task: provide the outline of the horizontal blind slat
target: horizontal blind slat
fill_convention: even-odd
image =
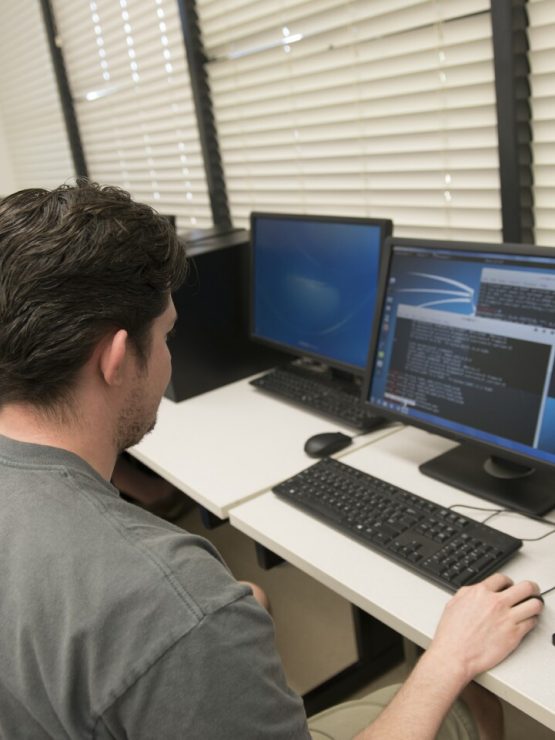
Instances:
[[[136,199],[143,200],[162,212],[176,215],[178,228],[211,226],[210,205],[177,5],[176,0],[138,0],[126,3],[115,3],[110,0],[99,0],[81,5],[55,0],[54,5],[81,134],[91,176],[95,179],[127,188]]]
[[[75,174],[56,82],[39,3],[34,2],[4,3],[0,28],[0,65],[3,71],[0,81],[0,105],[10,167],[16,188],[37,187],[55,187],[72,178]]]
[[[397,227],[416,226],[499,235],[501,227],[497,137],[491,21],[488,2],[395,2],[310,3],[291,0],[278,8],[273,3],[240,3],[240,13],[232,13],[224,0],[199,0],[198,6],[204,40],[210,59],[208,70],[233,220],[245,226],[249,211],[259,208],[330,213],[392,217]],[[303,36],[287,45],[287,34]]]

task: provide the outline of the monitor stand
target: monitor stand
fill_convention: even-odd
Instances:
[[[298,357],[287,363],[290,365],[314,374],[315,375],[327,375],[330,371],[328,364],[305,357]]]
[[[363,379],[351,371],[337,369],[330,366],[323,362],[306,357],[301,357],[292,361],[290,364],[306,372],[306,374],[324,378],[340,386],[346,387],[350,386],[359,390]]]
[[[480,449],[469,444],[461,444],[453,449],[420,465],[419,469],[424,474],[504,507],[528,514],[543,516],[555,507],[555,475],[546,470],[523,466],[495,456],[491,456]]]

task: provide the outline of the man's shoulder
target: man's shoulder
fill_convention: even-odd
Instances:
[[[119,500],[109,502],[108,506],[103,501],[103,515],[107,520],[107,526],[113,528],[123,557],[129,559],[130,567],[128,578],[132,575],[143,595],[147,579],[156,588],[160,588],[168,593],[171,601],[177,600],[198,619],[220,609],[228,603],[232,603],[249,591],[234,579],[215,547],[205,538],[161,519],[127,502]]]
[[[232,576],[215,547],[205,538],[166,521],[117,496],[101,496],[95,486],[75,475],[76,487],[94,513],[87,523],[87,528],[98,531],[98,535],[111,543],[109,548],[92,547],[98,557],[112,563],[115,583],[121,582],[120,596],[136,597],[144,601],[148,593],[156,594],[158,608],[167,603],[183,620],[185,611],[196,621],[243,596],[246,590]],[[107,573],[110,582],[113,577]]]
[[[36,664],[48,666],[47,680],[54,692],[71,693],[73,684],[85,687],[77,703],[82,716],[95,717],[179,643],[203,641],[200,628],[216,614],[235,610],[235,605],[244,599],[249,590],[233,578],[211,543],[120,499],[116,492],[86,473],[62,467],[36,465],[23,470],[12,466],[8,488],[3,488],[4,515],[0,524],[0,552],[4,566],[0,582],[6,604],[18,605],[18,611],[8,614],[0,631],[4,647],[3,658],[15,676],[18,657],[15,647],[21,640],[19,624],[35,637],[27,657]]]
[[[182,620],[186,611],[194,621],[236,599],[245,591],[232,577],[215,548],[206,539],[167,522],[120,498],[116,489],[77,459],[64,457],[60,450],[29,460],[3,458],[3,517],[0,527],[7,557],[18,553],[17,563],[27,566],[24,573],[37,572],[46,567],[53,567],[59,576],[55,583],[66,593],[92,592],[101,583],[102,592],[95,595],[107,606],[137,599],[142,603],[147,597],[155,598],[160,610],[167,602]]]

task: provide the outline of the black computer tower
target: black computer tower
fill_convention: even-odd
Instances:
[[[242,239],[235,235],[235,244],[227,246],[198,246],[193,243],[188,244],[189,272],[184,284],[173,296],[178,315],[175,333],[169,342],[173,363],[172,381],[165,395],[175,401],[181,401],[274,366],[291,359],[288,354],[256,344],[249,337],[249,247],[247,233],[243,232]]]

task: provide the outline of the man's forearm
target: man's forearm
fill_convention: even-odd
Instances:
[[[404,740],[409,737],[413,740],[433,740],[451,705],[464,688],[475,676],[488,670],[502,661],[516,648],[524,636],[534,627],[543,608],[539,585],[528,580],[515,584],[506,575],[495,573],[479,584],[460,589],[446,605],[436,631],[432,644],[394,699],[377,720],[359,736],[359,740]]]

